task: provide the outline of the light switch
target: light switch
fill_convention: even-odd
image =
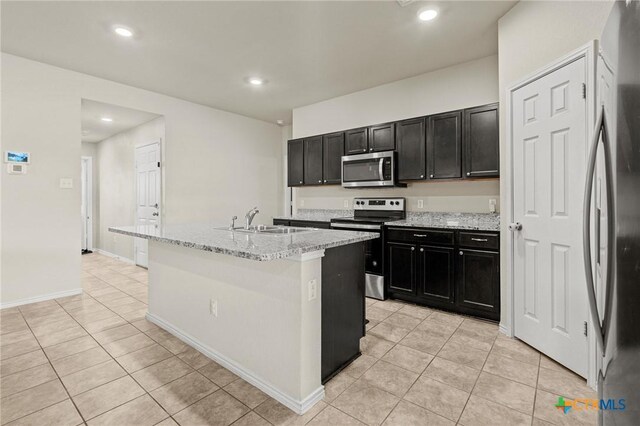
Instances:
[[[60,178],[59,183],[59,187],[62,189],[72,189],[73,187],[73,179],[71,178]]]

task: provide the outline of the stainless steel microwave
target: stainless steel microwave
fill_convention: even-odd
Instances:
[[[394,151],[380,152],[352,155],[342,157],[342,186],[346,188],[377,187],[382,187],[397,186],[395,169],[396,163]]]

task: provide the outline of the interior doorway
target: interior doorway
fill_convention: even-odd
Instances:
[[[81,254],[87,254],[93,252],[93,171],[93,158],[88,156],[81,156],[81,234],[82,238],[81,243]]]
[[[124,106],[83,99],[81,104],[82,134],[81,142],[82,172],[83,177],[81,218],[82,232],[82,248],[147,268],[146,243],[132,237],[110,232],[109,227],[132,226],[159,220],[162,212],[162,176],[161,169],[165,138],[165,121],[164,116],[151,112],[132,109]],[[91,157],[91,166],[85,161],[85,157]]]

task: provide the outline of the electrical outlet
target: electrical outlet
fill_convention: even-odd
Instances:
[[[218,314],[218,304],[217,300],[213,299],[211,299],[210,302],[210,314],[215,317],[217,318]]]
[[[496,211],[496,199],[489,199],[489,210],[491,213],[495,213]]]
[[[73,187],[73,179],[71,178],[60,178],[59,183],[59,187],[62,189],[72,189]]]
[[[308,282],[308,300],[311,301],[317,298],[317,281],[314,279]]]
[[[343,207],[345,208],[349,208],[349,201],[348,199],[344,199],[343,202]]]
[[[424,200],[420,199],[419,199],[417,203],[417,207],[420,209],[423,209],[424,207]]]

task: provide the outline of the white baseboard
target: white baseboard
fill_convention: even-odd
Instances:
[[[135,265],[134,261],[128,258],[114,254],[110,252],[100,249],[96,248],[94,251],[98,253],[118,260],[129,264]]]
[[[502,323],[500,323],[499,326],[499,330],[501,333],[510,337],[514,337],[512,333],[511,334],[511,330],[509,327]]]
[[[299,400],[291,397],[282,392],[250,371],[206,345],[200,342],[188,334],[180,330],[151,313],[147,313],[146,318],[150,321],[196,349],[268,395],[298,414],[301,415],[306,412],[318,402],[324,398],[324,385],[319,387],[303,400]]]
[[[15,301],[3,303],[0,303],[0,309],[10,308],[23,305],[39,302],[60,298],[82,294],[83,290],[82,288],[76,288],[76,289],[54,293],[51,293],[39,296],[22,299]]]

